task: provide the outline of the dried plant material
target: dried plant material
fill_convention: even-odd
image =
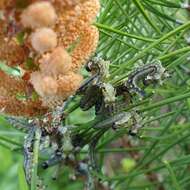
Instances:
[[[12,97],[1,97],[0,95],[0,100],[1,104],[0,105],[0,109],[5,113],[15,116],[22,116],[31,117],[44,114],[48,111],[47,107],[42,107],[42,103],[39,101],[25,100],[22,101]]]
[[[0,84],[1,90],[0,95],[3,91],[5,96],[14,96],[18,93],[26,92],[30,90],[29,89],[26,82],[25,82],[19,78],[10,76],[5,73],[2,71],[0,71]],[[6,91],[6,95],[5,93]],[[2,90],[3,89],[5,90]]]
[[[42,102],[38,99],[32,99],[32,95],[34,92],[32,86],[28,85],[28,83],[24,81],[19,78],[9,76],[3,72],[1,70],[0,72],[0,109],[1,109],[6,113],[17,116],[21,115],[24,116],[33,116],[41,114],[46,112],[47,111],[47,107],[42,107]],[[26,98],[21,99],[17,98],[17,95],[25,93]]]
[[[32,46],[38,53],[43,54],[45,52],[53,50],[57,45],[57,36],[56,34],[52,29],[48,28],[39,28],[41,29],[37,29],[33,34],[32,32],[31,38],[31,42]]]
[[[25,60],[27,56],[28,52],[23,47],[19,46],[15,39],[5,39],[0,37],[0,60],[6,60],[8,66],[12,66],[21,65]]]
[[[51,4],[52,3],[46,2],[38,2],[31,4],[29,7],[24,10],[21,16],[21,22],[24,27],[31,28],[51,27],[55,24],[57,19],[57,15],[54,8]]]

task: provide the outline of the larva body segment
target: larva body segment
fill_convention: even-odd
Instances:
[[[139,67],[130,74],[129,73],[128,80],[125,82],[124,86],[126,86],[129,91],[134,92],[141,96],[145,96],[145,93],[140,86],[140,84],[141,82],[146,85],[148,82],[152,81],[152,82],[156,81],[160,82],[164,74],[165,70],[162,66],[161,63],[152,63],[154,64],[150,64],[144,65]]]

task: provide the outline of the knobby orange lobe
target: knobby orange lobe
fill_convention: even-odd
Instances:
[[[3,1],[0,4],[0,9],[3,14],[0,19],[0,60],[5,61],[8,66],[13,67],[19,67],[25,74],[19,77],[12,76],[0,70],[0,107],[5,113],[20,116],[37,116],[45,113],[51,108],[63,103],[68,97],[76,92],[82,81],[82,77],[79,71],[82,66],[86,62],[96,49],[98,42],[99,35],[98,31],[92,24],[97,15],[100,7],[99,0],[51,0],[47,1],[33,0],[27,0],[27,4],[20,6],[13,0]]]

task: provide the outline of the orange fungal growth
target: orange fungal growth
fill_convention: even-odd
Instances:
[[[85,1],[86,0],[54,0],[55,3],[60,5],[60,7],[64,7],[64,8],[76,6],[78,4]]]
[[[73,60],[73,64],[72,67],[74,70],[78,70],[89,58],[91,55],[95,50],[98,44],[99,36],[98,30],[94,27],[91,25],[95,18],[100,8],[99,0],[85,0],[87,1],[82,1],[75,6],[71,9],[67,9],[62,12],[59,13],[57,24],[55,28],[56,31],[58,35],[58,44],[66,48],[69,48],[72,44],[73,46],[74,43],[75,47],[71,55]]]
[[[1,0],[0,3],[0,9],[2,9],[6,8],[11,5],[13,4],[13,0]]]
[[[95,51],[99,40],[99,33],[96,27],[92,26],[92,23],[95,19],[100,8],[99,0],[51,0],[47,1],[35,0],[28,0],[19,7],[17,3],[13,0],[1,0],[0,7],[3,16],[0,20],[0,60],[7,64],[8,67],[18,67],[23,70],[24,76],[14,77],[0,70],[0,107],[5,113],[18,116],[37,116],[45,113],[56,106],[61,104],[70,96],[74,94],[81,84],[83,78],[79,71],[82,67]]]
[[[45,52],[53,50],[57,45],[57,35],[52,29],[48,28],[39,28],[41,29],[37,29],[33,34],[32,32],[31,38],[31,42],[32,46],[38,53],[43,54]]]
[[[68,97],[74,94],[75,94],[76,90],[80,87],[83,77],[79,74],[72,72],[70,72],[66,75],[60,76],[56,81],[58,85],[57,93],[51,96],[44,96],[43,99],[43,104],[49,107],[53,107],[52,108],[63,103],[64,100]]]
[[[56,104],[53,102],[55,97],[60,100],[58,101],[63,103],[63,102],[67,97],[73,94],[78,89],[80,85],[82,80],[82,76],[76,73],[72,72],[71,67],[72,61],[71,56],[67,53],[65,49],[61,47],[57,47],[51,54],[45,55],[45,57],[39,62],[41,62],[40,67],[40,71],[35,72],[31,74],[31,78],[30,81],[36,91],[42,98],[43,104],[50,107]]]
[[[83,64],[88,60],[91,53],[95,51],[98,43],[99,35],[98,31],[95,27],[91,26],[92,27],[86,27],[82,33],[81,31],[80,44],[81,45],[77,45],[75,49],[73,51],[71,55],[72,57],[72,66],[73,70],[78,70],[81,66]]]
[[[44,107],[41,106],[43,105],[39,102],[34,102],[30,100],[22,101],[18,101],[20,100],[11,97],[7,97],[7,98],[3,96],[2,98],[0,95],[0,100],[1,104],[0,105],[1,111],[2,111],[11,115],[18,116],[24,116],[31,117],[44,114],[48,111],[48,109]]]
[[[58,47],[54,49],[54,51],[50,54],[48,54],[43,57],[40,62],[41,63],[40,66],[41,72],[42,72],[47,75],[49,75],[55,77],[64,74],[68,73],[71,69],[72,61],[71,57],[66,50],[62,47]]]
[[[47,2],[37,2],[32,4],[25,9],[21,15],[21,22],[24,27],[31,28],[52,27],[55,24],[57,19],[57,15],[54,8],[51,3]]]
[[[83,77],[79,74],[77,74],[73,72],[70,72],[66,75],[60,76],[58,79],[58,95],[63,96],[65,96],[65,98],[70,94],[72,95],[79,87],[82,81]]]
[[[57,93],[57,87],[58,89],[57,85],[58,86],[56,82],[53,78],[49,76],[45,76],[39,72],[34,72],[33,74],[32,72],[31,78],[30,80],[34,87],[37,93],[42,97],[54,95]]]
[[[7,65],[12,66],[14,66],[22,64],[25,60],[27,56],[27,52],[20,46],[18,44],[14,39],[4,39],[0,37],[0,60],[6,60]]]
[[[18,116],[22,115],[23,116],[30,116],[39,115],[43,114],[47,112],[47,107],[42,107],[42,103],[41,100],[32,98],[33,92],[34,92],[32,87],[28,83],[24,81],[19,78],[10,76],[6,74],[2,71],[0,71],[0,110],[2,110],[6,113]],[[24,96],[20,100],[19,96]]]

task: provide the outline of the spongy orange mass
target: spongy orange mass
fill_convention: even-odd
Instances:
[[[7,114],[23,116],[34,116],[44,114],[51,108],[63,103],[69,96],[74,94],[81,84],[82,76],[78,73],[82,66],[95,51],[98,43],[99,34],[97,29],[91,24],[96,17],[100,7],[99,0],[51,0],[47,1],[29,0],[27,5],[21,7],[12,0],[0,2],[0,9],[3,14],[0,19],[0,60],[4,62],[9,66],[18,66],[24,70],[24,76],[17,77],[9,75],[1,70],[0,75],[0,108]],[[27,64],[32,62],[32,66]],[[68,53],[67,49],[71,49]]]

